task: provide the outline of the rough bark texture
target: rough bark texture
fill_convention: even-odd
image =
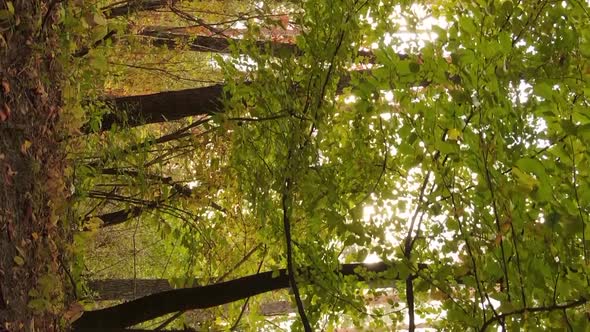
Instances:
[[[73,323],[74,331],[79,331],[83,328],[118,328],[130,326],[174,312],[208,308],[236,301],[267,292],[289,287],[289,280],[286,270],[278,270],[278,274],[275,278],[271,271],[248,276],[226,282],[206,286],[171,290],[151,295],[118,305],[100,310],[86,312],[78,320]],[[372,272],[382,272],[395,267],[380,263],[374,264],[345,264],[336,272],[345,275],[356,275],[361,278],[363,277],[357,273],[359,268],[364,268]]]
[[[108,130],[116,123],[120,124],[125,122],[130,127],[146,124],[153,123],[176,120],[189,116],[207,115],[217,113],[223,111],[223,106],[221,100],[223,97],[223,85],[218,84],[210,86],[197,88],[143,95],[139,95],[111,98],[106,101],[113,108],[113,112],[104,116],[102,120],[101,130]]]
[[[92,291],[97,293],[100,300],[131,300],[137,298],[142,297],[156,293],[172,290],[173,288],[169,283],[167,279],[103,279],[99,280],[91,280],[88,284]]]

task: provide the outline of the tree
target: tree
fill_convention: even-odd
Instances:
[[[137,297],[141,297],[155,293],[171,290],[173,289],[168,280],[164,279],[141,279],[137,280],[131,279],[107,279],[103,280],[93,280],[89,282],[89,287],[98,294],[98,298],[102,300],[129,300]]]
[[[107,130],[111,128],[114,123],[125,123],[129,126],[176,120],[189,116],[210,115],[223,111],[222,101],[223,95],[223,85],[213,85],[206,87],[176,91],[172,91],[146,95],[128,96],[119,97],[111,99],[107,102],[113,107],[113,111],[102,118],[100,130]]]
[[[227,200],[228,216],[257,230],[246,241],[264,244],[268,251],[249,267],[250,274],[264,266],[279,272],[256,273],[224,283],[155,294],[127,303],[84,314],[75,327],[129,326],[172,312],[213,306],[247,298],[272,290],[290,288],[299,317],[292,327],[310,332],[322,322],[363,326],[369,329],[405,320],[413,332],[425,311],[441,315],[432,323],[438,329],[509,330],[535,326],[582,330],[588,325],[584,307],[590,297],[588,292],[590,175],[586,169],[590,128],[588,90],[590,75],[588,5],[578,2],[559,4],[547,2],[523,3],[506,2],[430,3],[421,15],[415,6],[399,5],[410,32],[427,13],[447,19],[433,30],[439,38],[403,45],[391,32],[392,1],[344,1],[338,3],[319,1],[301,3],[296,19],[304,31],[297,39],[297,52],[278,57],[261,51],[256,40],[244,39],[242,47],[251,51],[247,60],[237,57],[220,62],[226,83],[210,94],[169,92],[180,97],[167,99],[166,95],[132,96],[113,102],[134,117],[161,121],[164,107],[178,103],[173,116],[212,115],[212,121],[227,133],[222,189],[211,191]],[[388,279],[406,308],[403,313],[378,314],[357,308],[364,287],[355,281],[356,271],[333,273],[343,261],[361,262],[372,252],[383,261],[381,272],[390,264],[396,267]],[[363,62],[358,45],[374,45],[370,74],[356,76],[350,69]],[[222,248],[238,230],[225,228],[216,238]],[[200,222],[218,227],[221,217],[204,215]],[[393,45],[411,55],[400,57]]]
[[[87,312],[73,324],[74,330],[89,328],[125,328],[170,313],[187,310],[208,308],[250,297],[262,293],[289,287],[289,280],[286,269],[282,269],[276,272],[270,271],[212,285],[166,291],[146,296],[136,300],[127,302],[117,306],[101,310]],[[345,264],[336,272],[342,276],[353,275],[363,278],[362,271],[383,272],[389,267],[382,263],[369,265],[357,264]]]
[[[153,10],[160,9],[167,6],[174,6],[177,1],[159,0],[130,0],[119,2],[100,8],[108,19],[131,14],[135,12],[140,11]]]

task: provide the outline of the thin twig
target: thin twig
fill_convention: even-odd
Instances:
[[[286,179],[282,197],[283,219],[283,223],[286,242],[287,260],[287,267],[289,280],[291,288],[293,291],[299,315],[301,319],[305,332],[311,332],[313,331],[310,323],[306,315],[295,277],[295,270],[293,260],[290,218],[290,205],[289,198],[291,187],[291,177]],[[288,155],[289,155],[287,160],[291,160],[291,150]]]
[[[237,328],[240,321],[243,316],[248,305],[249,301],[251,297],[248,297],[245,301],[244,305],[243,305],[239,314],[236,320],[232,325],[230,329],[230,331],[235,331]],[[266,256],[263,256],[259,264],[257,269],[257,273],[260,273],[264,260]],[[256,247],[257,249],[260,245]]]
[[[496,201],[495,194],[495,190],[492,182],[491,175],[488,164],[488,151],[484,150],[485,141],[483,136],[484,135],[480,134],[480,144],[482,148],[482,156],[484,167],[484,171],[487,185],[490,192],[492,203],[492,208],[494,216],[496,226],[498,234],[500,237],[500,245],[504,277],[505,278],[506,292],[508,301],[511,301],[510,286],[508,274],[508,267],[506,258],[504,245],[501,230],[501,224]]]

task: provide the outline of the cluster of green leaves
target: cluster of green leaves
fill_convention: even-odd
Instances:
[[[66,6],[59,6],[59,18],[61,26],[61,53],[65,79],[62,89],[65,111],[61,122],[66,128],[68,133],[76,133],[82,126],[88,122],[95,128],[98,120],[104,112],[100,107],[83,107],[89,100],[98,99],[102,92],[107,66],[107,60],[104,53],[93,49],[93,44],[105,36],[110,30],[119,28],[119,24],[107,21],[100,10],[100,4],[74,3]],[[89,54],[83,57],[77,54],[85,52]]]
[[[103,134],[78,142],[79,159],[88,164],[78,168],[79,210],[92,210],[97,203],[104,213],[159,202],[139,219],[150,230],[143,235],[146,244],[155,233],[167,243],[153,261],[172,262],[169,277],[204,278],[209,280],[286,267],[285,218],[289,219],[295,267],[314,266],[309,275],[298,275],[308,318],[316,327],[352,325],[375,329],[405,321],[405,315],[431,317],[433,327],[451,329],[484,329],[498,324],[510,329],[564,327],[581,331],[587,325],[584,306],[588,298],[590,180],[586,167],[590,137],[589,94],[590,10],[585,2],[439,1],[424,3],[383,1],[321,0],[287,4],[273,3],[255,11],[271,15],[273,6],[291,11],[290,20],[300,28],[295,51],[283,49],[277,54],[256,45],[265,22],[248,20],[249,31],[233,48],[232,58],[216,57],[223,73],[210,68],[199,70],[212,56],[140,46],[131,39],[116,45],[106,59],[138,67],[154,62],[158,69],[190,71],[191,78],[223,75],[226,86],[225,113],[216,114],[191,137],[162,144],[152,144],[157,137],[195,120]],[[332,274],[341,262],[362,261],[371,253],[402,268],[379,276],[395,289],[399,301],[375,307],[366,305],[368,293],[379,293],[354,279]],[[112,70],[106,87],[112,91],[148,92],[182,87],[177,80],[162,79],[147,87],[143,82],[154,74]],[[432,27],[437,39],[407,46],[396,33],[392,12],[405,19],[408,32],[416,32],[425,13],[445,20],[447,25]],[[242,314],[244,303],[235,304],[214,324],[233,324]],[[269,327],[256,309],[241,321],[252,329]],[[190,196],[175,195],[167,177],[179,184],[195,183]],[[166,14],[143,13],[138,20],[147,26],[161,24]],[[126,200],[91,197],[97,189],[118,194]],[[155,263],[139,271],[144,276],[162,275]],[[221,9],[209,14],[198,8],[204,19],[219,22]],[[129,277],[131,265],[105,276]],[[245,4],[223,9],[238,17]],[[135,250],[128,241],[116,250],[117,254]],[[211,201],[224,209],[211,209]],[[119,171],[99,174],[106,168]]]
[[[225,69],[232,99],[227,102],[228,118],[249,118],[234,130],[232,161],[240,187],[263,228],[259,232],[280,263],[285,264],[284,247],[277,247],[284,235],[281,201],[286,181],[292,181],[292,219],[297,264],[334,267],[342,250],[363,253],[376,252],[382,260],[404,260],[409,266],[404,276],[416,275],[414,292],[426,294],[416,306],[424,313],[444,311],[447,318],[432,323],[440,327],[479,327],[500,324],[513,328],[525,326],[567,326],[580,329],[587,322],[581,306],[562,311],[560,305],[588,299],[588,194],[588,174],[583,166],[588,156],[588,5],[582,2],[553,3],[544,1],[531,3],[483,1],[431,4],[428,11],[447,20],[448,28],[433,28],[439,38],[402,57],[383,35],[391,32],[391,5],[315,1],[306,3],[298,20],[305,31],[296,40],[304,55],[276,58],[263,54],[252,54],[255,63],[245,75],[253,80],[245,86],[241,81],[243,61],[226,62]],[[339,78],[351,75],[351,87],[344,92],[355,95],[357,102],[347,103],[336,97]],[[308,296],[308,302],[324,293],[324,303],[332,304],[338,293],[318,286]],[[373,59],[355,58],[352,45],[367,47],[376,42]],[[372,69],[350,74],[350,65],[370,60]],[[440,292],[446,295],[435,308],[428,294]],[[368,204],[378,213],[369,220],[363,217],[362,210]],[[411,8],[402,6],[402,15],[411,23],[416,14]],[[416,263],[430,263],[427,271],[417,271]],[[358,19],[363,14],[378,23],[372,25]],[[394,286],[403,294],[405,277]],[[344,287],[342,281],[331,280],[331,287]],[[318,321],[322,316],[314,313],[311,305],[309,315]],[[393,102],[383,96],[388,90],[393,94]],[[358,310],[349,307],[349,311],[358,316]],[[354,292],[340,292],[344,298]]]

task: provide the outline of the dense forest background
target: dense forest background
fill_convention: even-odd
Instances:
[[[372,1],[368,0],[250,1],[125,0],[103,1],[48,2],[35,6],[25,1],[3,2],[0,11],[3,50],[0,164],[3,168],[2,246],[0,318],[8,331],[96,331],[159,330],[236,331],[551,330],[585,331],[590,328],[590,175],[588,169],[590,134],[590,4],[581,0]]]

